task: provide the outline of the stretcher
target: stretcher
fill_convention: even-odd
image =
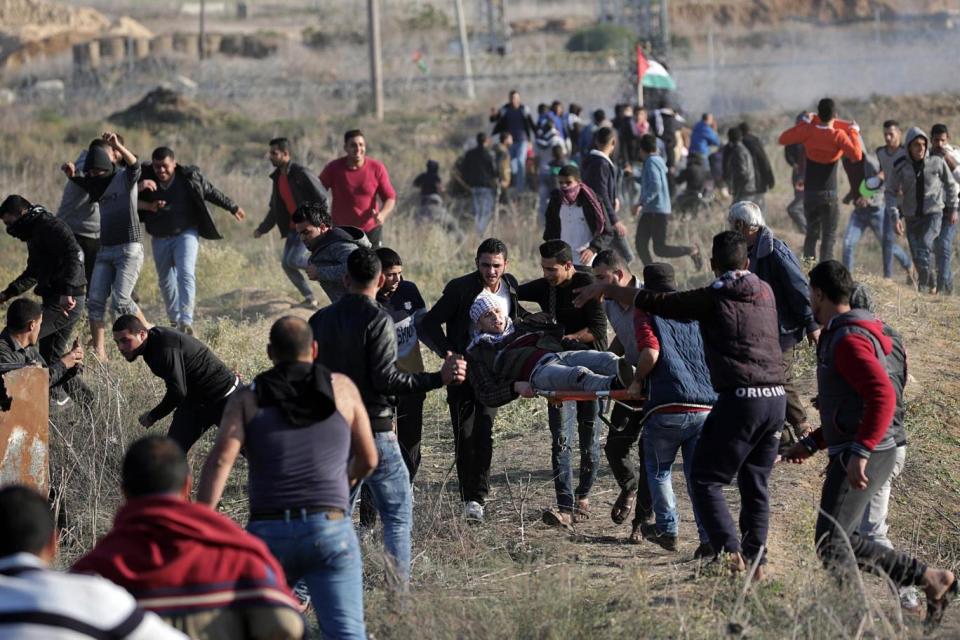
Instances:
[[[555,390],[553,391],[534,389],[534,393],[536,397],[544,398],[552,402],[575,401],[585,401],[607,399],[632,404],[637,404],[641,403],[646,399],[642,396],[630,395],[629,391],[625,389],[590,391],[573,390],[569,391]]]

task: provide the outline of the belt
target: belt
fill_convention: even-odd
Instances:
[[[284,520],[288,521],[297,518],[303,519],[307,516],[322,513],[328,514],[328,520],[341,520],[345,517],[345,513],[343,509],[335,507],[319,506],[313,506],[270,511],[262,511],[252,512],[250,516],[250,521],[261,520]]]

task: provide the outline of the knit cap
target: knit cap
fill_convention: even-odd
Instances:
[[[469,314],[472,322],[476,324],[483,315],[497,308],[503,309],[503,305],[501,299],[496,295],[484,289],[477,297],[471,306]]]

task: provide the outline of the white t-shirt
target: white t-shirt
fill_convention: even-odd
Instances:
[[[567,243],[573,250],[573,265],[581,265],[580,252],[589,247],[593,235],[587,223],[582,207],[575,205],[568,205],[561,202],[559,214],[560,224],[560,239]]]
[[[499,284],[499,287],[495,295],[500,299],[505,316],[509,316],[511,311],[511,301],[509,289],[501,280]],[[487,290],[483,289],[477,297]]]

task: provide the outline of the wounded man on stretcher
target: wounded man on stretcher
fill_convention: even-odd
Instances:
[[[544,313],[532,314],[514,323],[503,308],[504,302],[497,296],[484,291],[471,306],[470,315],[472,323],[471,340],[466,353],[468,360],[468,378],[479,400],[485,405],[493,407],[505,405],[518,396],[533,397],[544,392],[597,392],[601,395],[611,390],[625,389],[630,385],[633,375],[632,367],[613,353],[585,349],[578,343],[563,339],[563,329]]]

